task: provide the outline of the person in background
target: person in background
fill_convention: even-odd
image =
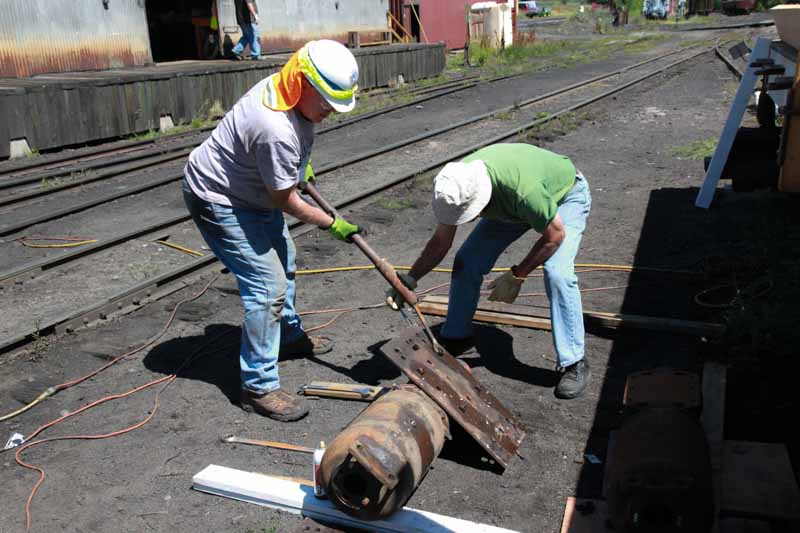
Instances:
[[[438,265],[450,250],[458,227],[477,218],[481,219],[457,252],[454,260],[447,317],[441,328],[439,340],[449,352],[458,355],[474,345],[472,319],[478,304],[483,277],[491,271],[502,251],[533,229],[540,234],[528,253],[505,273],[490,282],[490,300],[513,303],[528,275],[539,266],[543,267],[545,288],[550,304],[553,340],[561,377],[555,391],[557,398],[568,399],[582,395],[590,379],[590,369],[584,355],[584,328],[581,298],[574,263],[591,205],[590,191],[586,180],[567,157],[527,144],[495,144],[479,150],[459,162],[447,163],[435,178],[432,205],[438,224],[424,249],[407,274],[397,274],[402,282],[411,289],[416,288],[418,280]],[[387,291],[387,303],[397,310],[404,302],[394,289]]]
[[[258,8],[255,0],[235,0],[236,16],[237,22],[242,32],[242,36],[232,50],[233,57],[239,60],[243,59],[245,48],[249,46],[251,59],[255,60],[259,60],[261,51],[259,36],[259,23]]]
[[[313,174],[307,170],[314,137],[314,125],[334,111],[347,112],[354,108],[359,68],[351,52],[339,43],[321,39],[304,45],[281,70],[258,83],[238,101],[204,142],[190,154],[184,173],[183,188],[184,200],[194,221],[211,250],[236,278],[245,310],[240,350],[240,365],[242,385],[241,404],[243,408],[280,421],[298,420],[309,412],[301,397],[281,389],[278,368],[278,357],[303,356],[329,352],[334,344],[330,338],[306,335],[295,307],[295,246],[284,218],[286,213],[302,221],[326,229],[337,239],[347,242],[360,228],[340,218],[335,218],[299,198],[297,183]]]

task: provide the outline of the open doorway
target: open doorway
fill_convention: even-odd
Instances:
[[[421,38],[420,19],[421,19],[420,4],[409,3],[404,6],[405,8],[406,21],[408,21],[408,30],[411,36],[411,39],[415,42],[422,42]]]
[[[145,4],[153,61],[158,62],[198,59],[212,59],[220,53],[217,45],[218,32],[211,29],[212,14],[215,14],[216,0],[146,0]]]

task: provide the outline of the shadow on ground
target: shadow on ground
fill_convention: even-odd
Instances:
[[[595,372],[595,378],[603,381],[592,432],[584,450],[603,459],[603,464],[584,463],[574,494],[582,498],[602,498],[602,481],[609,434],[622,420],[608,415],[621,408],[625,379],[632,372],[663,366],[688,370],[701,375],[703,362],[711,358],[729,365],[724,437],[730,439],[787,443],[797,477],[799,440],[785,423],[800,406],[791,384],[800,369],[799,361],[792,354],[800,336],[796,327],[800,317],[796,303],[800,290],[800,216],[796,198],[769,192],[746,194],[724,193],[708,211],[693,207],[697,189],[659,189],[651,192],[634,260],[634,267],[655,267],[668,270],[694,270],[697,275],[633,271],[624,299],[622,313],[728,323],[727,337],[715,343],[685,336],[643,331],[618,332],[603,376]],[[728,284],[735,286],[738,299],[717,309],[698,305],[694,298],[703,289]],[[772,290],[768,297],[752,294],[747,290],[755,283],[763,284],[766,277]]]

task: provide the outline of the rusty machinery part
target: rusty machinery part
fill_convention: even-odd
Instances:
[[[676,407],[690,409],[698,409],[701,403],[700,380],[696,374],[682,370],[663,367],[629,374],[626,381],[623,403],[626,408],[658,407]]]
[[[417,329],[407,329],[397,337],[381,347],[381,352],[400,369],[419,387],[442,408],[505,470],[517,451],[526,434],[525,428],[509,410],[457,360],[447,352],[437,353],[432,350],[424,334]]]
[[[439,454],[449,433],[449,423],[446,414],[420,390],[401,389],[387,393],[373,402],[342,431],[328,446],[323,457],[320,470],[322,483],[330,499],[343,512],[363,520],[373,520],[389,516],[404,505],[425,476],[433,461]]]
[[[651,533],[700,533],[710,530],[713,518],[713,494],[709,450],[702,427],[694,415],[685,410],[672,407],[640,409],[626,418],[609,453],[606,479],[609,519],[618,533],[646,532]]]

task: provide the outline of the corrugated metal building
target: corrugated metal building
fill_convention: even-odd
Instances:
[[[236,22],[234,0],[2,0],[0,7],[0,77],[26,77],[44,73],[103,69],[144,65],[152,62],[202,58],[217,55],[207,46],[212,39],[226,53],[239,38],[239,28]],[[346,41],[348,32],[357,30],[367,42],[387,29],[388,0],[256,0],[260,11],[262,48],[266,51],[293,49],[311,39],[328,38]],[[215,33],[209,29],[213,2],[217,4],[219,28]]]
[[[0,77],[25,77],[43,73],[77,70],[93,70],[146,64],[152,61],[144,0],[3,0],[0,6]]]
[[[297,49],[311,39],[328,38],[346,42],[350,31],[357,31],[367,40],[377,40],[377,36],[387,30],[387,22],[388,0],[256,0],[258,6],[260,21],[260,39],[263,50]],[[239,37],[239,29],[236,23],[235,15],[234,0],[217,0],[221,28],[223,35],[223,43],[229,39],[234,45]]]

